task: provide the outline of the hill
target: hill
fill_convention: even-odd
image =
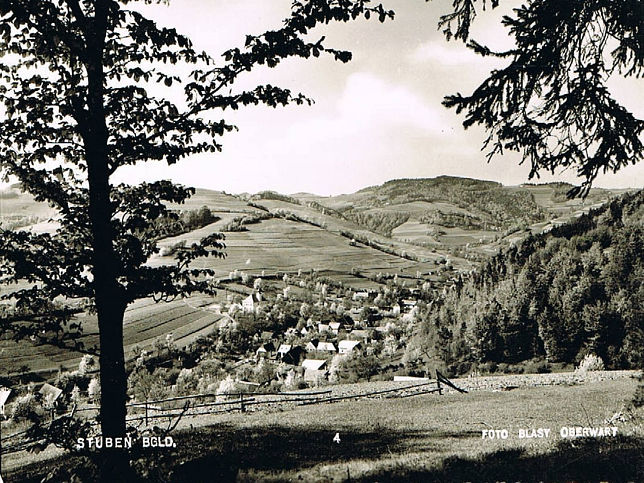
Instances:
[[[334,211],[338,215],[363,227],[397,241],[447,251],[455,255],[464,256],[489,255],[525,236],[530,232],[537,233],[549,228],[552,223],[563,223],[622,192],[618,190],[593,189],[585,200],[568,200],[565,195],[573,186],[563,183],[555,183],[536,185],[504,186],[497,182],[446,176],[436,178],[391,180],[382,185],[365,188],[355,193],[330,197],[314,197],[305,193],[299,198],[304,204]]]
[[[528,237],[516,245],[502,251],[469,276],[460,278],[433,303],[422,316],[417,335],[408,348],[408,357],[422,365],[431,359],[441,361],[453,372],[465,372],[475,365],[483,366],[489,370],[499,364],[515,363],[535,358],[553,362],[576,364],[587,354],[599,355],[609,368],[637,368],[644,365],[644,285],[644,191],[621,196],[567,224],[551,228],[548,233]]]
[[[491,227],[495,220],[512,220],[516,212],[505,208],[521,201],[534,216],[570,210],[568,216],[577,216],[580,203],[560,199],[559,194],[568,187],[559,185],[543,185],[506,188],[494,182],[444,177],[428,180],[396,180],[349,195],[327,198],[306,194],[287,196],[270,191],[242,197],[200,188],[186,204],[170,207],[190,214],[207,207],[214,222],[188,230],[160,241],[161,253],[148,261],[152,265],[174,263],[171,255],[175,247],[196,242],[210,233],[222,231],[226,234],[226,259],[199,259],[194,265],[213,269],[217,280],[228,283],[232,272],[244,272],[254,276],[267,276],[313,269],[322,276],[351,288],[381,290],[394,275],[411,288],[427,280],[438,290],[459,272],[466,273],[475,267],[473,252],[465,248],[471,239],[488,237],[492,240],[500,235]],[[136,345],[149,346],[172,331],[180,345],[185,345],[214,326],[218,319],[214,313],[197,309],[203,300],[187,301],[191,308],[180,302],[159,306],[145,300],[133,305],[126,314],[125,342],[128,350]],[[32,371],[50,371],[62,364],[70,366],[76,363],[81,354],[61,348],[40,346],[36,342],[26,341],[19,343],[0,341],[0,360],[9,371],[17,372],[24,365]],[[29,224],[14,228],[46,231],[56,226],[48,222],[54,211],[12,186],[1,195],[3,221],[19,216]],[[96,342],[95,319],[82,315],[86,327],[82,340],[89,348]],[[494,249],[527,236],[528,230],[480,246]],[[541,221],[541,231],[552,230],[554,221]],[[598,200],[610,193],[599,190],[592,194]],[[0,287],[0,294],[22,287]]]

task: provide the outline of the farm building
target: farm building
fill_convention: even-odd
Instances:
[[[328,324],[329,326],[329,328],[333,334],[337,335],[340,329],[344,327],[343,326],[341,323],[337,322],[332,322]]]
[[[256,354],[259,357],[270,357],[275,350],[275,346],[272,342],[268,342],[263,344],[257,349]]]
[[[358,329],[351,331],[350,335],[352,339],[356,340],[360,339],[365,340],[369,338],[369,332],[366,330]]]
[[[325,379],[328,373],[327,368],[327,360],[310,359],[306,359],[302,362],[302,366],[304,370],[304,380],[308,382],[318,382]]]
[[[62,390],[52,385],[46,383],[40,388],[39,393],[47,403],[53,405],[63,392]]]
[[[289,344],[282,344],[278,347],[277,351],[277,355],[280,359],[281,358],[291,350],[292,346]]]
[[[329,342],[319,342],[317,346],[317,351],[326,352],[330,352],[334,353],[337,352],[336,348],[333,343]]]
[[[351,354],[354,350],[358,350],[362,348],[361,342],[352,340],[344,340],[340,342],[338,348],[339,354]]]
[[[287,344],[282,344],[278,349],[277,356],[283,363],[295,365],[298,364],[301,358],[303,353],[305,352],[303,348],[299,346],[292,346]]]

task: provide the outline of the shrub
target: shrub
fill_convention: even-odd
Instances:
[[[222,380],[216,391],[217,396],[223,396],[225,400],[228,394],[233,394],[238,392],[236,381],[229,375],[226,379]]]
[[[162,249],[160,255],[163,256],[173,256],[179,252],[180,251],[186,248],[186,240],[182,240],[170,246]]]
[[[100,398],[100,384],[98,379],[96,378],[92,378],[88,386],[88,395],[90,399],[91,400],[95,402],[99,402]]]
[[[37,396],[33,393],[28,393],[17,398],[14,404],[11,417],[14,421],[26,421],[37,422],[44,414],[43,408],[39,402]]]
[[[589,353],[582,359],[579,365],[575,370],[575,372],[580,372],[582,373],[592,371],[600,371],[604,370],[604,363],[600,357]]]
[[[82,390],[86,390],[88,386],[90,378],[86,375],[82,374],[78,371],[73,371],[71,372],[63,372],[59,373],[55,381],[54,385],[62,390],[66,393],[72,390],[76,385]]]
[[[90,371],[96,367],[96,362],[93,356],[86,353],[82,358],[79,364],[78,373],[81,375],[86,375]]]
[[[168,386],[160,371],[149,372],[146,368],[143,367],[131,373],[128,379],[129,392],[134,395],[135,399],[138,401],[155,400],[165,398]],[[88,390],[92,399],[91,393],[88,388]]]

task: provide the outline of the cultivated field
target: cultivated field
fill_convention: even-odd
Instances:
[[[420,263],[385,253],[363,245],[351,246],[347,238],[309,224],[280,219],[269,219],[257,224],[248,225],[248,231],[226,233],[226,259],[203,258],[194,262],[194,267],[214,269],[217,277],[225,277],[233,270],[237,269],[256,274],[264,270],[269,273],[280,271],[296,271],[301,268],[305,270],[311,269],[349,273],[354,269],[369,273],[404,273],[414,276],[417,270],[426,271],[437,269],[433,262]],[[156,257],[150,261],[150,265],[171,263],[171,257]],[[176,243],[176,238],[168,239],[167,243]],[[207,234],[207,227],[201,230],[203,235]]]
[[[180,300],[169,303],[155,303],[150,299],[143,299],[131,305],[126,312],[124,324],[124,340],[126,355],[136,346],[143,348],[151,346],[158,340],[163,340],[168,333],[172,333],[175,343],[179,346],[185,346],[212,330],[215,323],[222,317],[207,308],[212,302],[212,298],[194,297],[186,300]],[[21,372],[50,373],[57,370],[61,365],[68,368],[77,365],[83,355],[76,351],[27,340],[17,342],[0,339],[0,365],[9,375]],[[88,350],[98,344],[98,328],[95,316],[83,315],[78,318],[83,321],[83,333],[80,340]],[[24,366],[27,370],[21,370]]]

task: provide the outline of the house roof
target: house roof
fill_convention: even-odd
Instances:
[[[327,351],[334,352],[337,350],[336,349],[333,343],[329,342],[319,342],[317,346],[317,350],[320,351]]]
[[[350,335],[355,337],[368,338],[369,334],[367,330],[358,329],[351,331]]]
[[[304,369],[315,370],[319,370],[323,369],[327,362],[326,360],[309,359],[305,359],[302,363],[301,365]]]
[[[270,342],[262,344],[259,348],[258,348],[256,352],[269,352],[275,350],[274,344]]]
[[[63,392],[62,390],[52,385],[45,383],[38,392],[45,398],[50,397],[52,402],[57,400]]]
[[[292,346],[289,344],[281,344],[278,349],[277,352],[280,353],[288,353],[291,349]]]
[[[361,343],[360,341],[348,340],[343,340],[339,342],[339,348],[342,349],[353,349]]]

